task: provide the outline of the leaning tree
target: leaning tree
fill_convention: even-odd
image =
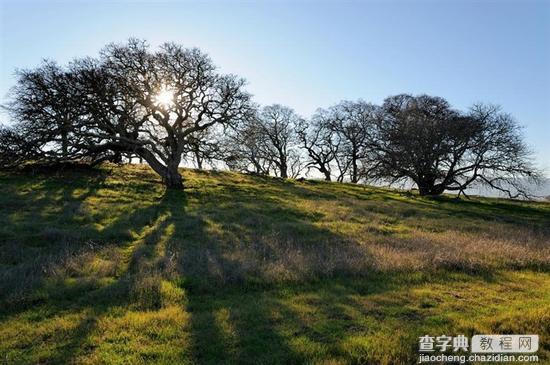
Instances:
[[[96,66],[89,67],[88,62],[84,62],[84,67],[77,66],[76,71],[82,78],[82,83],[86,99],[87,110],[95,128],[91,133],[97,133],[109,148],[119,148],[130,151],[142,157],[163,179],[168,188],[182,188],[182,179],[178,169],[183,154],[191,149],[199,132],[217,125],[236,123],[245,117],[249,110],[250,95],[243,90],[245,81],[233,75],[219,74],[209,57],[197,49],[187,49],[172,43],[165,43],[157,52],[150,52],[146,42],[131,39],[127,45],[109,45],[102,51],[100,59]]]
[[[107,159],[113,154],[130,153],[141,157],[160,175],[168,188],[182,188],[183,182],[178,170],[183,154],[193,149],[200,132],[217,125],[236,124],[249,113],[250,95],[243,90],[245,81],[233,75],[225,75],[218,73],[210,58],[198,49],[189,49],[173,43],[165,43],[156,51],[151,51],[146,42],[131,38],[127,44],[110,44],[102,50],[99,59],[87,58],[76,60],[65,69],[58,71],[62,78],[44,78],[44,90],[55,90],[60,99],[54,95],[37,99],[41,102],[37,104],[35,96],[45,92],[24,89],[28,97],[15,100],[9,108],[21,123],[35,126],[34,130],[43,135],[51,149],[61,145],[62,154],[70,150],[85,151],[87,157],[97,160]],[[69,131],[70,138],[64,138],[65,129]],[[40,68],[34,72],[45,73]],[[22,87],[21,79],[16,89]],[[48,118],[53,110],[54,116]]]
[[[525,180],[530,179],[536,181],[538,174],[530,161],[530,153],[522,139],[519,126],[510,115],[501,112],[498,107],[479,104],[473,106],[468,113],[462,113],[452,108],[447,101],[441,98],[424,95],[416,96],[403,94],[387,98],[383,103],[382,112],[376,120],[376,126],[369,138],[369,147],[372,153],[368,156],[372,168],[366,172],[370,179],[380,179],[391,182],[411,180],[417,185],[420,195],[441,195],[445,190],[463,192],[474,183],[480,183],[507,193],[510,197],[527,196],[527,192],[523,187]]]

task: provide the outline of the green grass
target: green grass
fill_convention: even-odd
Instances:
[[[230,173],[183,170],[186,191],[166,191],[149,168],[137,166],[107,167],[96,170],[44,174],[0,173],[0,362],[23,364],[141,364],[254,364],[303,363],[342,364],[355,363],[408,364],[417,362],[418,336],[496,333],[535,333],[541,335],[542,347],[538,353],[542,364],[550,359],[550,204],[492,199],[457,200],[446,196],[434,200],[399,191],[353,185],[310,181],[288,181]]]

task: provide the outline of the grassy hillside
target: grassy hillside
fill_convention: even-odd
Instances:
[[[408,364],[417,362],[418,336],[496,333],[535,333],[542,336],[541,360],[550,359],[550,204],[487,199],[464,200],[421,198],[402,192],[336,183],[287,181],[229,173],[185,170],[186,191],[165,191],[155,175],[145,166],[106,167],[93,171],[70,171],[54,174],[0,174],[0,359],[15,364],[39,363],[118,364],[322,363],[327,364],[366,363]]]

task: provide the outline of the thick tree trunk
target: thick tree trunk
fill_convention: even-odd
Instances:
[[[421,183],[417,183],[417,184],[419,191],[419,195],[424,196],[435,196],[440,195],[445,191],[444,186],[440,184],[436,184],[432,182],[419,182]]]
[[[165,185],[168,189],[183,189],[183,179],[178,170],[179,160],[175,160],[170,163],[166,166],[159,162],[155,155],[146,149],[143,148],[136,152],[149,164],[149,165],[155,172],[161,176],[163,181]]]
[[[422,185],[418,185],[419,195],[421,196],[425,196],[430,195],[429,193],[430,189],[429,187]]]
[[[118,164],[120,164],[122,161],[122,153],[117,151],[115,151],[112,158],[111,162]]]
[[[164,182],[167,188],[172,189],[183,189],[183,179],[178,170],[176,165],[175,169],[174,167],[167,167],[165,171],[165,175],[163,177]]]
[[[321,173],[323,173],[325,177],[325,181],[331,181],[331,176],[330,172],[325,168],[323,167],[319,169]]]
[[[287,167],[286,163],[282,163],[280,167],[280,177],[285,179],[288,178],[288,174]]]

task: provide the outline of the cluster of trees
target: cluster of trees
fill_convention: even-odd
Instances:
[[[220,74],[208,56],[197,49],[190,49],[168,42],[153,52],[144,41],[132,39],[125,44],[110,44],[102,50],[99,57],[78,59],[63,67],[53,62],[45,62],[38,68],[20,71],[7,108],[13,121],[10,127],[0,127],[0,167],[11,167],[30,161],[87,161],[94,164],[106,161],[121,162],[124,156],[135,156],[147,162],[169,188],[183,188],[183,181],[177,167],[186,160],[199,168],[223,165],[233,170],[290,178],[315,170],[327,180],[348,181],[353,183],[373,181],[391,183],[412,181],[423,195],[437,195],[447,190],[462,192],[473,183],[481,183],[506,192],[511,196],[528,195],[521,185],[525,178],[536,179],[538,175],[530,160],[530,153],[513,118],[495,106],[476,104],[465,112],[453,109],[446,100],[438,97],[402,95],[388,97],[381,106],[362,101],[344,101],[327,109],[320,109],[309,119],[302,118],[290,108],[281,105],[257,106],[244,88],[246,82],[237,76]]]

